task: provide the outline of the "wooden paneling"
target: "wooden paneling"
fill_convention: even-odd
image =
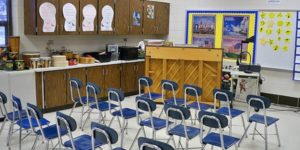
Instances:
[[[115,32],[113,31],[101,31],[101,22],[103,18],[102,13],[102,8],[107,5],[111,6],[113,9],[113,10],[115,9],[115,5],[114,0],[100,0],[98,3],[98,7],[99,5],[98,10],[98,33],[102,35],[111,35]],[[114,28],[115,22],[115,14],[114,17],[112,24],[113,29]]]
[[[122,66],[118,65],[108,65],[110,66],[106,66],[105,84],[106,86],[106,95],[107,97],[107,92],[108,88],[115,88],[120,89],[121,87],[121,82],[120,78],[121,74],[120,67]]]
[[[43,88],[42,87],[42,73],[35,73],[36,87],[36,102],[38,107],[42,109],[43,108],[42,97]]]
[[[122,35],[128,34],[129,33],[130,25],[129,21],[130,16],[129,11],[129,5],[130,1],[128,0],[116,0],[115,7],[115,34]]]
[[[58,12],[59,12],[60,16],[60,34],[65,35],[74,35],[79,34],[79,23],[80,19],[79,17],[80,13],[79,4],[79,0],[59,0],[60,4],[60,8]],[[65,4],[66,4],[69,3],[73,4],[76,8],[77,11],[76,16],[76,31],[66,31],[64,26],[65,22],[65,18],[63,14],[63,8]]]
[[[40,35],[57,35],[59,30],[59,19],[60,21],[59,17],[60,15],[59,6],[59,0],[37,0],[37,6],[36,10],[37,14],[37,34]],[[54,32],[48,33],[43,32],[43,22],[44,22],[39,13],[39,11],[40,5],[44,3],[45,2],[49,2],[53,4],[56,8],[56,27]]]
[[[83,82],[83,86],[80,91],[80,95],[82,96],[86,96],[86,87],[85,89],[86,81],[86,69],[84,68],[81,68],[77,69],[73,69],[67,70],[67,78],[68,76],[66,84],[67,86],[67,104],[71,104],[75,103],[71,100],[70,85],[69,80],[71,78],[76,78],[82,81]],[[73,90],[74,98],[77,98],[78,96],[77,91]]]
[[[98,0],[80,0],[80,26],[79,30],[80,34],[88,35],[92,35],[97,34],[98,20]],[[90,5],[89,4],[93,5],[96,8],[97,12],[96,19],[95,17],[94,24],[94,31],[83,31],[82,26],[84,25],[82,25],[84,18],[83,13],[83,9],[86,5]]]
[[[134,63],[128,63],[126,64],[122,64],[122,69],[121,84],[122,88],[121,86],[122,91],[127,92],[131,92],[136,91],[137,87],[137,84],[134,83],[137,83],[136,76],[136,64]]]
[[[137,64],[136,62],[137,72],[137,79],[140,77],[145,75],[145,62],[138,62]]]
[[[46,108],[52,108],[60,106],[63,106],[67,104],[66,91],[66,74],[64,70],[62,71],[56,71],[46,72],[44,73],[45,87],[45,102]]]
[[[144,4],[144,8],[143,12],[144,10],[143,17],[144,15],[143,20],[143,26],[144,30],[143,33],[146,34],[155,34],[156,25],[155,16],[154,14],[154,18],[150,18],[147,16],[148,12],[148,7],[154,6],[152,7],[154,7],[154,11],[156,10],[155,3],[156,2],[150,1],[145,1]]]
[[[156,9],[157,7],[155,14],[156,12],[156,27],[157,25],[156,32],[154,33],[158,34],[165,35],[169,33],[169,22],[170,8],[170,4],[166,3],[156,3]]]
[[[36,25],[37,21],[36,18],[37,20],[36,5],[36,0],[24,0],[24,34],[27,35],[36,35]]]
[[[99,99],[101,97],[105,97],[105,92],[106,94],[105,87],[105,67],[101,66],[99,67],[90,67],[86,69],[86,76],[87,82],[91,82],[97,84],[99,87],[100,85],[101,91],[100,95],[98,95]]]
[[[143,24],[143,0],[130,0],[130,30],[130,34],[142,34]],[[135,15],[139,15],[139,19],[138,21],[138,17]],[[137,17],[134,17],[135,16]]]

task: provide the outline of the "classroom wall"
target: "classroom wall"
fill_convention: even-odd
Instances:
[[[267,9],[276,10],[298,10],[300,5],[300,0],[280,0],[282,1],[280,5],[268,5],[266,0],[155,0],[157,1],[170,2],[171,6],[170,21],[170,33],[166,39],[173,41],[178,44],[184,44],[185,40],[185,34],[186,12],[188,10],[263,10]],[[156,38],[156,37],[150,36],[24,36],[23,13],[23,6],[24,0],[12,0],[13,6],[13,18],[14,28],[13,26],[14,35],[19,35],[21,38],[21,51],[38,51],[45,53],[46,42],[50,39],[54,40],[55,46],[58,48],[62,46],[81,52],[86,51],[90,51],[98,49],[103,49],[106,43],[115,42],[120,44],[124,44],[123,39],[124,37],[128,37],[128,45],[136,45],[137,42],[145,38]],[[261,92],[296,97],[300,97],[300,82],[292,81],[292,72],[287,71],[262,69],[262,75],[266,80],[262,86]],[[157,37],[160,38],[164,37]]]

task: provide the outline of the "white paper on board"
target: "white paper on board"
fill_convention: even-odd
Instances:
[[[300,73],[295,73],[295,75],[294,79],[296,80],[300,80]]]
[[[297,47],[296,54],[299,54],[300,56],[300,47]]]
[[[300,29],[300,21],[298,21],[298,26],[296,27]]]
[[[43,25],[42,32],[47,32],[45,33],[49,32],[47,33],[52,32],[54,32],[56,27],[56,8],[53,4],[48,2],[44,2],[44,3],[40,5],[39,10],[39,14],[43,21]]]
[[[102,9],[102,16],[103,18],[101,22],[101,31],[113,31],[112,24],[113,19],[114,15],[114,11],[112,7],[108,5],[105,5]]]
[[[65,19],[64,27],[65,31],[69,32],[73,32],[76,31],[76,17],[77,11],[75,5],[74,5],[70,3],[66,3],[63,7],[63,15]]]
[[[297,33],[297,37],[300,37],[300,29],[298,29]]]
[[[298,13],[298,19],[300,19],[300,10]]]
[[[90,4],[89,4],[85,6],[84,6],[83,10],[81,11],[83,11],[83,15],[84,19],[82,23],[82,30],[86,32],[89,31],[90,31],[90,32],[95,30],[95,27],[94,22],[96,17],[97,11],[94,5]]]
[[[295,61],[296,63],[300,63],[300,56],[296,56],[296,60]]]
[[[300,65],[296,64],[295,67],[295,71],[300,72]]]
[[[300,46],[300,38],[297,38],[297,46]]]

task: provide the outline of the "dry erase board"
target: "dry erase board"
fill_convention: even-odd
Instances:
[[[293,70],[294,65],[295,45],[296,30],[297,11],[281,11],[283,12],[275,11],[259,11],[257,25],[258,23],[256,42],[256,64],[260,64],[262,67],[269,68],[288,70]]]

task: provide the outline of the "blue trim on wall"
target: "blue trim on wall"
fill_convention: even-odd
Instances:
[[[187,10],[186,15],[186,32],[185,43],[188,44],[188,35],[189,35],[188,31],[189,15],[192,13],[227,13],[242,14],[246,14],[244,13],[250,14],[254,14],[256,15],[255,20],[255,24],[254,29],[255,29],[254,33],[255,37],[255,41],[253,49],[252,63],[255,64],[256,60],[256,44],[257,38],[256,33],[257,35],[258,18],[258,11],[229,11],[223,10],[225,11],[208,10],[202,10],[204,11],[198,10]]]
[[[297,47],[299,47],[297,44],[298,27],[299,15],[299,11],[297,11],[297,15],[295,16],[297,16],[296,21],[296,30],[297,28],[296,33],[295,43],[296,47],[295,45],[294,59],[293,75],[293,79],[295,82],[296,78],[295,80],[295,74],[299,72],[296,71],[296,65],[297,65],[296,61],[297,51]]]

